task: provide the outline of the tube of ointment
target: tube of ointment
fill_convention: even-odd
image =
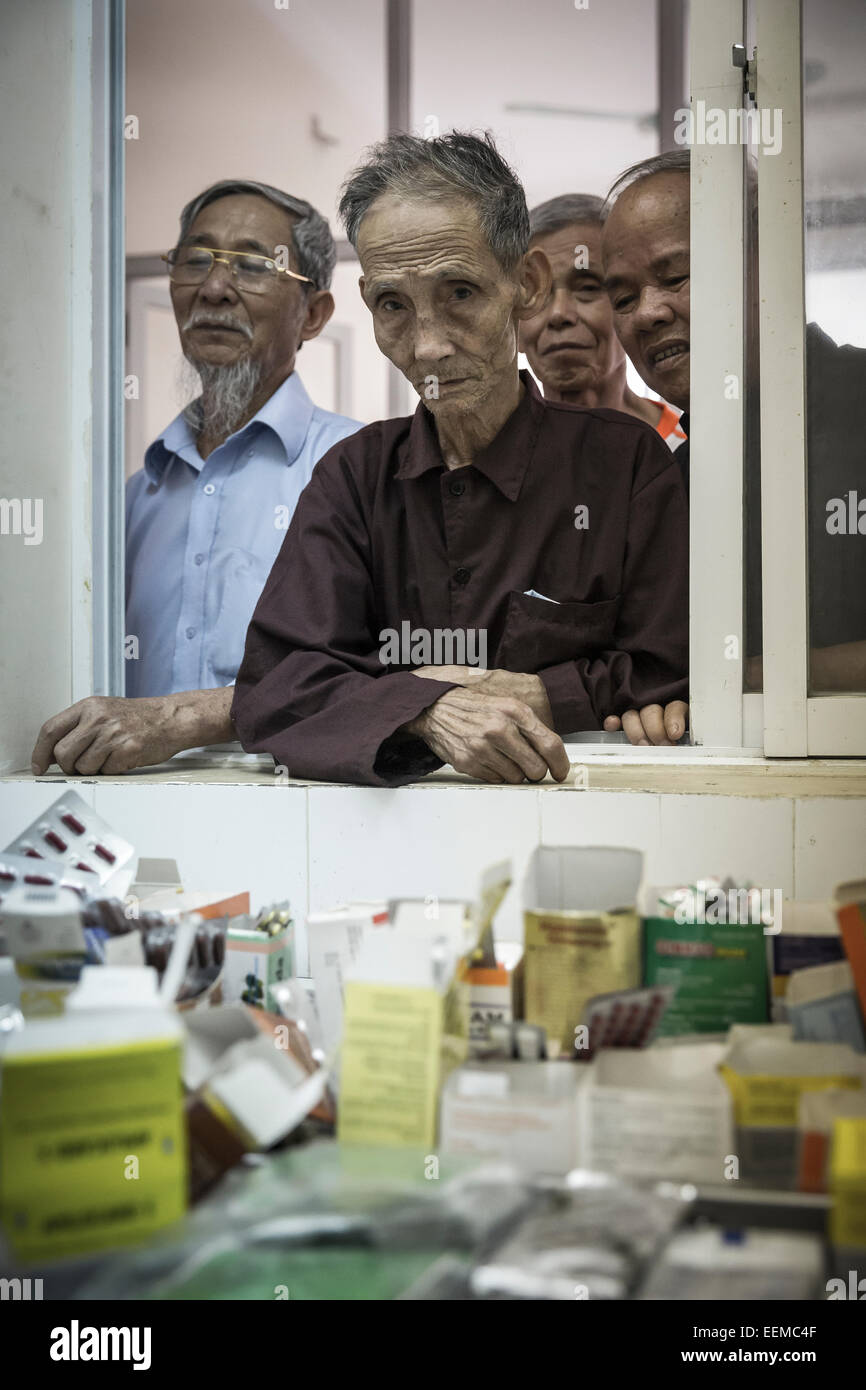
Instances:
[[[518,1060],[535,1061],[544,1059],[546,1055],[546,1033],[543,1027],[527,1023],[519,1023],[514,1028],[515,1040]]]

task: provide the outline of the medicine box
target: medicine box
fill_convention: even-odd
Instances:
[[[577,1095],[588,1070],[567,1062],[529,1062],[465,1063],[450,1074],[442,1092],[440,1145],[443,1152],[501,1159],[532,1173],[565,1174],[577,1165]]]

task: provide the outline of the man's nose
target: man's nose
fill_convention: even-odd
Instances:
[[[548,327],[563,327],[575,324],[578,320],[579,316],[576,302],[572,294],[565,290],[559,290],[554,292],[549,304]]]
[[[645,286],[641,292],[635,312],[635,318],[639,326],[648,327],[661,322],[672,322],[675,317],[675,311],[670,302],[670,297],[665,290],[655,286]]]
[[[454,354],[454,349],[443,326],[435,318],[420,318],[416,321],[415,340],[415,361],[426,363],[438,362]]]
[[[214,303],[229,299],[233,302],[237,302],[237,292],[229,265],[222,261],[216,260],[204,282],[199,286],[198,293],[201,297],[209,302]]]

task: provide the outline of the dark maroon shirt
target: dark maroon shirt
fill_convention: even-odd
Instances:
[[[442,765],[422,741],[397,731],[453,686],[414,676],[410,665],[425,664],[426,654],[396,653],[405,666],[383,665],[381,656],[388,630],[401,634],[465,631],[468,658],[479,653],[480,632],[486,633],[487,667],[539,674],[547,690],[557,733],[600,729],[606,715],[687,697],[688,519],[684,484],[670,451],[651,427],[626,414],[544,402],[528,374],[521,373],[525,394],[492,443],[468,466],[450,471],[444,464],[432,417],[422,403],[412,417],[375,423],[338,443],[317,462],[251,620],[231,714],[245,749],[270,753],[292,776],[396,786]],[[444,645],[438,662],[457,661]]]

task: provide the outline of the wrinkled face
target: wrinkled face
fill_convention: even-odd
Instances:
[[[605,288],[601,254],[601,228],[591,224],[574,223],[557,231],[534,237],[531,244],[545,253],[551,265],[553,276],[552,291],[541,311],[520,326],[520,346],[547,392],[563,393],[580,391],[597,385],[624,366],[625,354],[614,331],[612,310]]]
[[[276,372],[291,370],[307,312],[305,285],[285,275],[277,275],[272,288],[264,293],[239,293],[227,264],[217,261],[204,284],[189,286],[171,284],[171,296],[184,354],[192,361],[221,367],[234,363],[246,354],[261,365],[265,380]],[[273,257],[277,246],[289,246],[290,268],[297,269],[292,255],[291,215],[257,194],[224,196],[201,210],[191,225],[183,244],[235,251],[247,251]]]
[[[410,382],[435,417],[473,411],[514,385],[517,367],[517,312],[523,300],[519,272],[509,277],[486,243],[475,208],[465,200],[402,199],[387,193],[374,202],[361,222],[357,249],[363,273],[360,283],[362,295],[372,314],[376,340],[381,351]]]
[[[689,291],[690,259],[689,222],[689,175],[675,171],[655,175],[628,189],[618,198],[603,229],[602,246],[606,285],[613,311],[615,329],[636,370],[651,389],[680,408],[689,408]]]

